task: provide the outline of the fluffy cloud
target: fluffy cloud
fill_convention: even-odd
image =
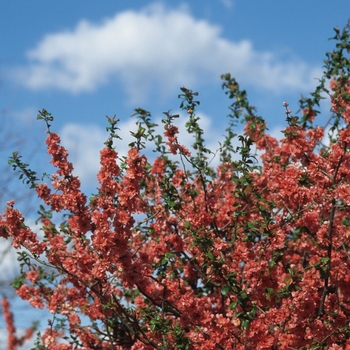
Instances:
[[[73,162],[74,170],[74,174],[78,176],[83,183],[97,185],[96,176],[99,170],[99,152],[104,146],[103,142],[106,142],[108,135],[100,126],[89,124],[91,125],[86,125],[75,123],[69,123],[64,126],[60,133],[62,145],[69,151],[69,161]]]
[[[4,284],[4,280],[7,287],[9,281],[13,280],[13,278],[17,276],[19,272],[17,261],[17,254],[13,247],[12,249],[11,242],[8,240],[3,239],[5,238],[0,238],[0,267],[3,272],[1,276],[0,284]]]
[[[121,82],[132,102],[142,99],[152,90],[166,95],[171,91],[183,85],[189,86],[212,82],[222,73],[229,71],[243,83],[275,91],[282,89],[307,89],[314,84],[314,78],[318,76],[319,72],[301,61],[291,58],[287,61],[279,57],[278,53],[256,51],[250,41],[233,42],[224,38],[221,32],[221,28],[206,21],[197,19],[190,14],[185,7],[169,9],[160,4],[153,4],[140,11],[123,11],[96,24],[82,19],[73,30],[45,35],[36,47],[27,52],[28,66],[15,69],[15,77],[29,88],[36,89],[57,88],[73,93],[91,91],[114,79]]]

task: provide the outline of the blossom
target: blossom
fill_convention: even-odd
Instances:
[[[34,270],[31,270],[26,273],[26,278],[33,284],[34,284],[38,281],[39,277],[38,272]]]

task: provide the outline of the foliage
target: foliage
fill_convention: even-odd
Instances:
[[[136,109],[138,130],[132,134],[135,138],[126,157],[120,159],[112,141],[117,137],[117,119],[108,117],[110,136],[101,151],[98,192],[89,199],[81,192],[79,179],[72,174],[73,166],[68,160],[68,152],[60,143],[60,137],[50,129],[51,115],[43,109],[37,117],[46,121],[48,128],[47,147],[57,171],[45,182],[39,180],[15,154],[9,161],[35,190],[44,203],[39,212],[43,235],[38,235],[27,226],[22,215],[11,201],[1,219],[1,236],[12,237],[14,248],[27,248],[20,255],[23,276],[15,281],[16,293],[35,307],[49,309],[53,317],[44,333],[38,335],[36,349],[309,349],[336,349],[350,347],[350,274],[350,215],[350,148],[349,25],[341,32],[336,29],[336,49],[327,55],[324,75],[311,98],[301,98],[301,118],[291,114],[285,102],[287,124],[283,139],[279,141],[268,135],[265,123],[248,101],[246,93],[229,74],[222,75],[223,88],[232,101],[226,138],[219,151],[220,163],[216,170],[210,167],[210,160],[215,154],[207,149],[196,111],[199,105],[196,92],[181,87],[181,108],[188,114],[187,131],[194,139],[192,153],[177,141],[178,128],[172,123],[180,116],[164,113],[164,135],[157,135],[148,111]],[[325,129],[315,124],[322,92],[330,95],[332,106],[328,143],[322,144]],[[147,140],[153,142],[158,156],[151,165],[143,152]],[[245,123],[244,135],[238,136],[241,147],[232,147],[236,124],[239,120]],[[65,221],[58,226],[51,217],[55,211],[65,214]],[[260,163],[252,150],[253,145],[260,153]],[[331,78],[330,89],[324,86]]]

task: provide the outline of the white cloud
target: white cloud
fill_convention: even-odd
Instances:
[[[99,170],[99,151],[104,147],[103,143],[107,140],[108,134],[100,127],[96,125],[86,125],[74,123],[69,123],[64,126],[60,133],[62,144],[69,152],[69,161],[73,162],[74,170],[74,174],[78,176],[83,183],[96,183],[96,176]]]
[[[144,99],[151,90],[165,95],[183,85],[193,87],[194,84],[209,83],[218,79],[219,74],[230,72],[242,82],[277,92],[286,88],[302,90],[308,89],[315,84],[313,79],[319,75],[319,71],[295,58],[282,59],[277,52],[258,52],[248,40],[233,42],[223,37],[221,28],[206,21],[197,19],[191,15],[185,7],[169,9],[160,4],[153,4],[140,11],[124,11],[99,23],[93,23],[82,19],[73,30],[48,34],[34,48],[27,52],[29,65],[15,69],[14,73],[17,80],[31,89],[57,88],[73,93],[91,91],[114,79],[121,81],[131,101]],[[226,0],[226,4],[232,3]]]
[[[17,252],[11,245],[11,240],[5,240],[4,238],[0,238],[0,267],[2,272],[1,279],[1,283],[11,281],[18,275],[19,271],[17,259]]]

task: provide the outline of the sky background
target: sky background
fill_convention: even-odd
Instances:
[[[321,75],[326,52],[333,49],[334,42],[327,40],[334,35],[333,27],[343,28],[350,16],[350,4],[348,0],[290,1],[273,0],[265,1],[210,0],[174,1],[94,1],[0,0],[0,116],[3,127],[1,135],[3,141],[0,151],[0,169],[6,169],[8,155],[17,150],[24,155],[24,160],[39,172],[47,171],[48,158],[44,144],[45,136],[45,123],[36,120],[38,110],[44,108],[54,115],[52,129],[61,135],[63,145],[67,147],[75,167],[75,173],[80,176],[84,190],[88,195],[95,192],[97,185],[95,176],[99,167],[99,152],[107,138],[105,115],[120,118],[120,134],[123,139],[117,143],[117,151],[125,155],[135,121],[130,116],[135,108],[141,107],[151,112],[154,122],[161,120],[163,111],[180,112],[179,126],[183,129],[187,115],[179,110],[179,87],[184,86],[198,92],[201,103],[197,113],[202,119],[208,147],[216,150],[226,127],[229,101],[221,88],[220,74],[230,72],[247,92],[252,105],[257,106],[258,114],[266,119],[271,133],[277,136],[286,121],[282,101],[288,101],[293,112],[297,111],[300,94],[308,95]],[[36,210],[23,201],[18,203],[34,221]],[[329,106],[326,101],[322,106],[321,126],[329,117]],[[25,193],[25,187],[16,182],[15,187],[16,195]],[[4,262],[7,272],[12,271],[13,261],[8,257]],[[19,317],[19,328],[26,326],[27,317]],[[179,141],[190,143],[187,135],[182,133]],[[9,189],[15,185],[4,182]]]

